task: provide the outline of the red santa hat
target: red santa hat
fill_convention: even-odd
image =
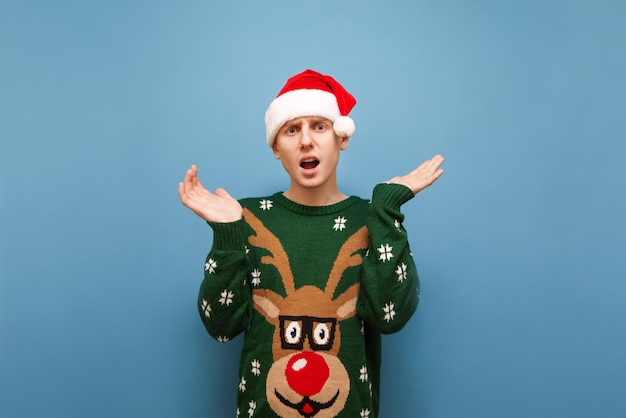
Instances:
[[[320,116],[328,119],[333,122],[333,127],[336,134],[341,137],[351,137],[355,130],[355,126],[353,120],[348,115],[356,103],[355,98],[340,84],[330,76],[321,74],[312,70],[308,69],[290,78],[277,96],[271,103],[266,112],[265,117],[267,140],[268,145],[272,147],[279,129],[287,122],[298,117],[309,116]]]

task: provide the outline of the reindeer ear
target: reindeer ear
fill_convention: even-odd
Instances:
[[[271,324],[272,319],[276,319],[279,314],[279,309],[275,303],[270,299],[274,298],[281,299],[279,295],[269,290],[265,290],[266,295],[262,295],[256,292],[252,295],[254,306],[259,313],[261,313]]]
[[[356,306],[360,284],[359,283],[353,285],[344,292],[341,296],[336,299],[336,302],[340,304],[337,310],[337,317],[341,320],[349,318],[356,314]]]
[[[340,320],[346,319],[353,316],[356,312],[356,305],[357,299],[356,297],[349,300],[339,307],[337,311],[337,315]]]

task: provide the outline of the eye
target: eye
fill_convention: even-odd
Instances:
[[[318,323],[315,327],[313,333],[314,341],[316,345],[327,345],[330,341],[330,330],[328,324],[324,323]]]
[[[301,326],[299,322],[295,321],[291,321],[285,329],[284,333],[285,341],[289,344],[299,344],[301,337]]]
[[[318,124],[317,126],[316,124],[316,130],[319,131],[324,131],[326,129],[326,125],[322,124]]]

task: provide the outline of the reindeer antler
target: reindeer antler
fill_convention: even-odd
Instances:
[[[342,246],[331,270],[324,292],[332,296],[334,293],[343,273],[347,268],[359,265],[362,261],[362,256],[356,251],[367,248],[369,240],[369,234],[366,226],[363,226],[349,238]]]
[[[250,243],[254,246],[268,250],[272,256],[263,256],[260,261],[265,264],[274,265],[281,275],[285,290],[288,295],[295,292],[295,283],[288,257],[282,245],[276,236],[266,228],[258,218],[248,209],[244,208],[244,216],[247,222],[257,235],[249,237]],[[367,228],[363,226],[349,238],[342,246],[330,272],[324,293],[333,295],[344,271],[348,268],[359,265],[362,261],[362,256],[356,252],[367,247],[369,240],[369,234]]]
[[[293,274],[290,265],[288,257],[282,245],[276,236],[268,230],[256,216],[245,207],[243,211],[246,222],[251,226],[257,235],[249,237],[249,242],[253,245],[267,250],[273,255],[269,256],[263,256],[260,261],[265,264],[274,265],[277,269],[282,278],[283,283],[287,296],[295,291],[295,284]]]

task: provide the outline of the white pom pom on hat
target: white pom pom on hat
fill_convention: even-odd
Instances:
[[[309,116],[322,116],[333,122],[333,127],[336,134],[341,137],[351,137],[355,131],[355,123],[348,115],[356,103],[355,99],[343,86],[330,76],[308,69],[301,73],[291,77],[267,109],[265,116],[267,142],[270,148],[273,144],[279,129],[287,122],[298,117]]]
[[[336,134],[341,137],[350,137],[355,131],[355,126],[354,122],[350,117],[346,116],[339,116],[334,122],[333,126]]]

